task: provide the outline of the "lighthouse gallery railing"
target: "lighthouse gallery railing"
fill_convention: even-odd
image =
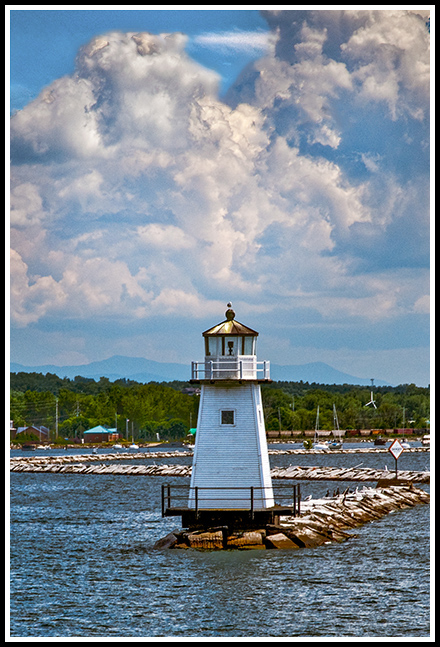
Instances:
[[[203,362],[193,361],[191,366],[192,380],[209,379],[226,379],[230,378],[239,379],[249,379],[253,380],[257,379],[270,380],[270,361],[257,361],[256,358],[247,356],[238,357],[236,358],[218,358],[210,360],[206,360]]]
[[[234,508],[235,511],[249,511],[251,519],[256,509],[255,504],[259,494],[267,488],[261,487],[233,487],[229,486],[221,487],[195,487],[176,485],[162,484],[162,517],[168,516],[174,512],[182,513],[184,509],[195,513],[196,518],[200,511],[224,509],[223,502],[224,496],[223,492],[227,490],[229,498],[231,491],[235,493],[234,501],[241,501],[240,508]],[[285,500],[288,499],[288,506],[292,508],[292,516],[300,516],[301,502],[301,488],[299,484],[274,484],[271,488],[278,500],[277,505],[286,505]],[[192,498],[192,506],[187,508],[188,498]],[[205,505],[201,509],[199,505],[202,500]],[[206,508],[206,502],[211,504]],[[184,501],[185,505],[180,504]]]

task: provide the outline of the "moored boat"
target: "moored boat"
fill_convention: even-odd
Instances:
[[[333,435],[335,439],[328,445],[330,449],[342,449],[343,445],[342,434],[340,430],[339,425],[335,404],[333,404],[333,414],[334,424]]]
[[[313,449],[323,450],[327,450],[328,448],[328,443],[319,439],[319,406],[318,404],[317,410],[317,414],[315,426],[315,432],[313,444]]]

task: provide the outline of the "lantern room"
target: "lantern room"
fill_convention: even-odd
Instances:
[[[225,357],[250,356],[256,354],[256,338],[259,333],[234,320],[235,314],[229,302],[228,309],[225,314],[226,320],[203,333],[205,341],[205,356],[208,360],[213,357]]]
[[[258,332],[235,320],[235,313],[230,302],[225,315],[227,319],[202,333],[205,344],[205,362],[192,362],[192,381],[206,380],[245,379],[269,381],[269,362],[257,362],[256,355],[256,341]]]

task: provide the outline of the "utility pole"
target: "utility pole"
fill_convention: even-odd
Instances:
[[[56,398],[56,439],[58,439],[58,398]]]

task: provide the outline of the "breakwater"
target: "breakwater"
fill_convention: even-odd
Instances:
[[[367,523],[381,518],[391,512],[413,507],[420,504],[429,504],[430,496],[424,490],[412,487],[393,486],[382,488],[368,488],[352,493],[347,490],[342,495],[303,502],[302,513],[299,517],[284,517],[280,525],[269,524],[260,529],[229,532],[228,527],[220,527],[189,531],[185,530],[173,531],[156,543],[155,547],[159,549],[171,548],[176,549],[194,548],[199,549],[288,549],[311,548],[334,542],[341,542],[353,537],[350,531]]]
[[[269,449],[269,455],[284,455],[288,454],[293,455],[318,455],[347,454],[363,454],[367,453],[372,454],[389,453],[388,447],[383,446],[372,447],[331,449],[308,449],[304,448],[290,449]],[[429,452],[431,447],[425,447],[412,447],[405,449],[405,453],[416,453]]]
[[[10,457],[11,466],[17,462],[25,463],[26,462],[38,464],[43,464],[49,462],[65,464],[77,462],[90,462],[115,461],[128,461],[136,459],[175,458],[186,457],[193,457],[193,451],[137,452],[132,452],[125,451],[121,452],[107,453],[72,454],[53,456],[39,456],[31,455]]]
[[[304,550],[152,550],[156,542],[181,525],[179,517],[162,517],[160,503],[161,482],[170,482],[189,487],[189,478],[118,476],[13,472],[7,475],[11,491],[8,506],[10,521],[10,569],[11,631],[14,635],[53,640],[107,636],[116,641],[125,636],[127,641],[164,636],[164,627],[170,627],[175,639],[202,640],[247,636],[291,639],[296,636],[352,636],[389,638],[393,636],[415,641],[429,635],[430,581],[430,506],[424,504],[392,512],[375,522],[344,530],[351,538]],[[309,465],[355,466],[363,461],[362,467],[393,467],[392,455],[373,454],[358,456],[271,456],[272,466]],[[368,484],[375,490],[376,483],[315,482],[300,481],[302,494],[301,513],[311,512],[307,498],[332,506],[335,501],[323,497],[327,490],[363,489]],[[397,463],[408,470],[429,470],[429,453],[404,453]],[[134,459],[107,463],[113,465],[192,463],[191,458],[162,458],[139,461]],[[93,452],[89,448],[33,452],[32,456]],[[107,462],[103,449],[91,466]],[[288,490],[295,480],[273,480]],[[14,450],[11,455],[18,458],[32,454]]]
[[[353,481],[357,482],[368,481],[379,481],[383,483],[394,481],[396,480],[396,475],[395,471],[385,470],[381,470],[370,468],[342,468],[313,466],[309,467],[294,466],[290,466],[285,468],[273,468],[271,471],[272,478],[277,479],[314,480],[339,481]],[[408,483],[422,483],[426,484],[430,482],[430,472],[426,471],[402,470],[398,469],[397,476],[397,481],[404,481]]]
[[[41,464],[49,462],[65,464],[69,463],[86,462],[119,461],[127,461],[145,459],[172,458],[193,457],[193,450],[175,451],[139,451],[133,452],[128,450],[119,452],[79,454],[71,454],[56,456],[43,456],[27,455],[10,457],[11,467],[17,463],[27,463]],[[268,452],[270,456],[283,455],[319,455],[358,454],[389,454],[387,447],[367,447],[365,448],[357,448],[341,449],[323,450],[299,448],[293,449],[269,449]],[[429,447],[413,447],[406,449],[404,453],[423,453],[431,451]]]
[[[12,459],[10,468],[11,472],[32,472],[78,474],[100,474],[152,476],[189,477],[192,469],[190,465],[179,465],[153,464],[147,465],[107,464],[108,456],[101,457],[97,460],[95,455],[84,455],[80,457],[57,457],[56,459],[48,457],[29,457]],[[391,471],[368,468],[345,468],[310,466],[306,467],[296,466],[289,466],[285,468],[271,468],[271,475],[273,479],[347,481],[361,482],[374,481],[388,482],[395,481],[395,472]],[[430,473],[426,471],[398,470],[398,481],[410,483],[430,483]]]

